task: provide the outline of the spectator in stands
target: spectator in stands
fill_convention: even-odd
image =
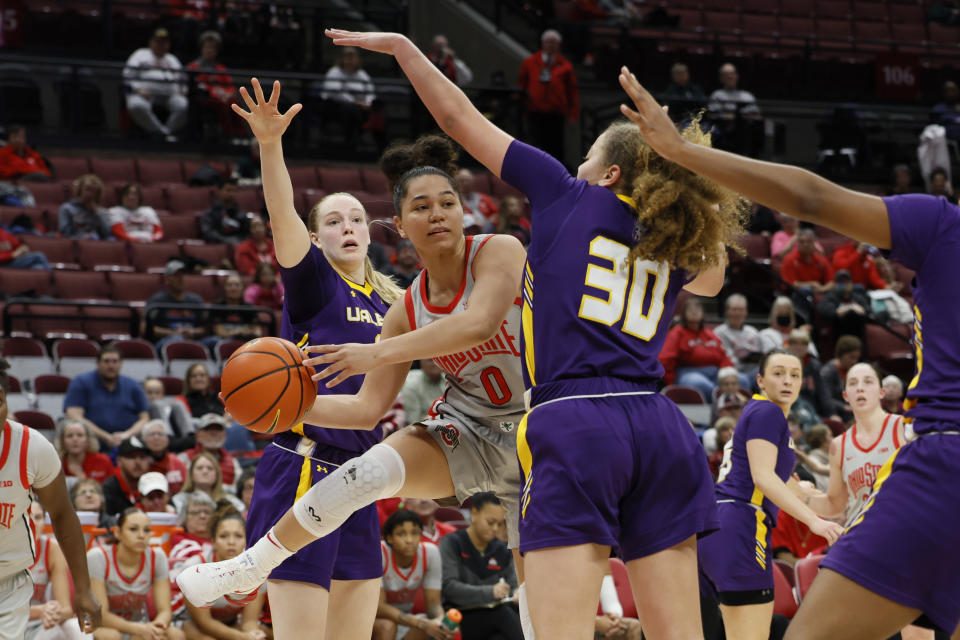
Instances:
[[[184,285],[185,264],[181,260],[175,259],[168,262],[165,269],[165,289],[155,293],[147,301],[146,315],[141,333],[145,335],[152,335],[154,339],[159,339],[156,346],[161,349],[165,344],[186,339],[201,339],[206,333],[203,310],[195,308],[163,308],[151,313],[150,306],[156,304],[169,304],[202,305],[203,301],[199,295],[185,290]]]
[[[874,255],[879,255],[879,251],[875,248],[864,243],[856,243],[851,241],[842,245],[835,250],[831,259],[833,268],[837,270],[847,270],[854,285],[858,285],[866,289],[886,289],[889,285],[883,278],[878,270]]]
[[[531,140],[534,145],[560,160],[564,157],[564,133],[566,120],[574,122],[579,118],[580,102],[576,76],[573,66],[560,52],[562,38],[558,31],[549,28],[541,36],[541,49],[528,56],[523,62],[519,74],[518,84],[525,93],[526,114]]]
[[[284,291],[282,283],[277,276],[277,272],[271,264],[266,262],[260,262],[255,269],[253,281],[244,292],[244,301],[251,305],[265,307],[276,310],[281,310],[283,306]]]
[[[237,180],[238,186],[245,187],[258,187],[262,184],[260,158],[260,149],[258,141],[254,138],[250,138],[249,143],[250,153],[236,162],[232,171],[231,177]]]
[[[946,170],[941,167],[937,167],[931,171],[929,193],[932,195],[945,197],[952,200],[954,191]]]
[[[763,134],[762,115],[753,94],[738,87],[739,75],[735,66],[731,63],[726,63],[720,67],[719,76],[721,87],[713,92],[709,97],[708,110],[711,119],[718,128],[718,135],[715,143],[722,148],[737,150],[755,156],[759,154],[763,144]]]
[[[859,338],[849,335],[841,335],[837,340],[835,350],[835,357],[825,364],[821,370],[821,379],[830,396],[830,410],[828,414],[830,418],[839,419],[846,424],[853,416],[850,406],[843,397],[844,384],[846,375],[850,368],[860,360],[862,352],[862,343]]]
[[[888,375],[882,379],[882,387],[886,394],[881,399],[881,408],[888,413],[895,414],[902,414],[904,410],[903,406],[904,388],[903,383],[899,378],[894,375]]]
[[[267,234],[266,223],[260,215],[251,215],[249,219],[249,237],[235,246],[235,260],[238,272],[243,275],[254,275],[258,264],[265,263],[272,265],[276,271],[280,270],[275,254],[274,242]]]
[[[162,473],[152,471],[142,474],[138,482],[138,490],[140,497],[137,507],[148,513],[176,513],[176,509],[170,504],[170,491],[168,481]]]
[[[946,137],[952,140],[960,141],[960,88],[953,80],[947,80],[942,87],[942,101],[934,106],[931,111],[930,120],[932,124],[938,124],[944,127],[946,131]]]
[[[27,146],[27,138],[26,129],[23,125],[15,124],[7,127],[7,144],[0,149],[0,179],[11,180],[46,182],[52,179],[51,171],[43,157],[34,149]]]
[[[83,421],[67,419],[58,424],[55,432],[54,441],[55,446],[61,458],[61,464],[65,476],[81,479],[89,478],[101,483],[114,474],[115,468],[111,460],[107,455],[99,453],[99,442],[92,434],[88,426]]]
[[[89,478],[77,480],[70,490],[70,496],[71,502],[75,510],[79,512],[91,512],[99,514],[101,516],[105,515],[104,509],[105,503],[105,498],[101,484]]]
[[[204,493],[215,502],[225,500],[240,512],[245,507],[240,500],[226,492],[221,471],[224,467],[222,459],[219,465],[217,458],[207,449],[201,450],[199,444],[197,449],[184,454],[191,457],[188,476],[182,490],[173,498],[174,504],[181,512],[183,507],[191,496],[198,491]],[[218,450],[230,458],[223,458],[229,462],[228,468],[232,476],[231,481],[235,481],[240,475],[239,466],[231,455],[223,449]]]
[[[820,377],[821,364],[819,360],[810,353],[810,336],[805,330],[795,329],[789,333],[786,343],[786,348],[800,360],[803,366],[803,379],[797,403],[808,404],[814,415],[810,417],[811,423],[819,420],[819,416],[827,414],[831,407],[829,394]]]
[[[158,419],[171,431],[170,450],[176,452],[193,447],[195,443],[193,422],[186,404],[177,398],[165,398],[165,389],[162,381],[154,377],[148,377],[143,381],[142,385],[149,404],[149,414],[151,419]]]
[[[455,177],[459,190],[465,216],[464,227],[468,226],[466,214],[472,215],[475,223],[485,232],[491,229],[498,215],[499,207],[493,198],[487,194],[479,192],[474,190],[474,176],[470,169],[459,169]]]
[[[149,471],[151,460],[150,452],[138,437],[134,436],[121,441],[117,451],[117,466],[113,476],[106,479],[103,483],[103,491],[105,499],[105,510],[108,515],[118,515],[126,509],[135,505],[140,499],[138,484],[140,477]]]
[[[211,309],[208,317],[211,335],[203,339],[204,344],[216,354],[215,350],[218,343],[223,340],[249,340],[262,335],[263,327],[255,322],[255,312],[231,311]],[[220,305],[238,307],[246,307],[251,306],[244,299],[244,289],[242,279],[238,274],[231,274],[224,279],[223,288],[223,294],[215,304]]]
[[[150,471],[163,474],[168,484],[168,492],[172,495],[177,494],[181,489],[186,479],[187,471],[185,463],[176,455],[169,450],[170,440],[166,426],[162,420],[156,419],[149,421],[144,427],[141,433],[141,438],[152,457]]]
[[[757,234],[769,238],[782,228],[774,211],[753,201],[751,204],[750,220],[747,229],[750,234]]]
[[[812,533],[807,525],[788,514],[785,510],[781,510],[778,515],[777,524],[771,533],[771,548],[773,557],[777,560],[793,566],[801,559],[813,554],[818,554],[826,551],[829,543],[825,538]]]
[[[169,31],[161,27],[154,31],[147,47],[138,49],[127,59],[123,74],[127,87],[126,105],[131,117],[136,124],[149,133],[164,138],[168,141],[176,141],[176,133],[187,123],[188,105],[181,63],[170,51]],[[160,107],[169,114],[165,122],[160,121],[155,110]]]
[[[211,385],[209,373],[204,363],[195,363],[188,368],[185,374],[182,397],[180,399],[189,407],[191,416],[196,419],[204,417],[209,414],[224,415],[225,411],[224,406],[217,393]]]
[[[399,635],[408,640],[426,640],[430,638],[452,639],[455,633],[443,626],[444,609],[441,597],[442,571],[440,552],[434,544],[423,542],[421,537],[422,525],[417,514],[401,508],[389,517],[383,527],[383,577],[381,583],[381,593],[373,631],[373,640],[395,640]],[[418,593],[422,589],[426,615],[416,615],[412,613]]]
[[[871,304],[869,297],[862,287],[853,283],[849,272],[845,270],[838,270],[835,275],[835,287],[824,295],[818,307],[818,313],[822,322],[832,325],[835,335],[847,334],[865,338],[865,327],[870,315]]]
[[[739,373],[735,367],[729,366],[720,368],[717,374],[717,385],[713,399],[721,400],[724,396],[735,396],[740,406],[744,406],[749,399],[749,393],[752,388],[753,382],[750,378]]]
[[[240,211],[236,197],[237,189],[237,181],[232,178],[226,178],[219,189],[217,197],[212,207],[203,214],[200,219],[201,236],[205,242],[216,244],[229,244],[234,245],[246,239],[249,233],[249,218],[246,212]]]
[[[350,146],[355,145],[367,122],[371,128],[375,124],[380,125],[372,117],[375,107],[376,94],[374,85],[369,75],[362,69],[359,50],[353,47],[344,47],[340,51],[337,63],[328,70],[322,83],[320,96],[323,101],[321,111],[323,119],[340,123],[345,137],[345,143]],[[384,132],[378,131],[374,137],[381,136],[377,146],[385,146]]]
[[[246,134],[244,122],[232,112],[230,105],[237,100],[235,88],[226,67],[216,60],[222,45],[222,37],[215,31],[205,31],[199,35],[200,56],[187,65],[187,69],[196,73],[193,79],[197,88],[201,92],[200,103],[201,109],[212,113],[218,122],[222,133],[235,141],[243,139]]]
[[[86,174],[76,179],[72,186],[72,198],[61,205],[58,214],[58,231],[63,236],[73,238],[107,239],[111,237],[106,221],[106,213],[101,204],[105,188],[103,182],[96,176],[92,174]]]
[[[443,372],[433,359],[419,359],[420,369],[410,369],[400,393],[408,420],[415,421],[425,418],[429,410],[435,401],[443,395],[444,385]]]
[[[759,332],[756,328],[745,323],[748,312],[747,298],[741,294],[733,294],[727,297],[724,307],[725,322],[714,329],[714,333],[719,337],[725,349],[735,364],[738,371],[751,377],[756,374],[759,361],[762,356],[760,348]],[[745,388],[752,388],[752,378],[749,385]]]
[[[717,374],[719,367],[734,366],[721,341],[714,332],[705,326],[703,307],[699,299],[691,297],[684,301],[680,313],[680,322],[668,332],[659,357],[665,369],[664,379],[667,383],[692,387],[700,391],[705,401],[709,402],[713,399],[717,381]]]
[[[461,87],[470,84],[473,78],[473,72],[463,60],[457,57],[454,51],[450,48],[447,37],[442,34],[438,34],[433,37],[430,50],[426,54],[428,59],[451,81]]]
[[[120,188],[120,204],[110,208],[108,212],[110,228],[113,235],[118,239],[136,242],[151,242],[163,240],[163,230],[158,216],[153,207],[143,205],[141,188],[138,184],[129,183]]]
[[[244,505],[243,514],[245,518],[249,510],[255,484],[255,479],[256,467],[252,466],[244,469],[237,483],[237,492]]]
[[[481,492],[471,497],[471,523],[468,527],[445,536],[440,542],[443,571],[442,598],[447,605],[460,608],[463,618],[460,626],[463,640],[481,640],[499,635],[504,640],[523,640],[518,612],[513,605],[503,603],[517,590],[517,578],[511,553],[504,542],[498,538],[498,533],[505,528],[505,513],[500,501],[493,493]]]
[[[771,256],[777,259],[782,259],[795,249],[796,245],[798,228],[798,220],[784,214],[779,214],[779,219],[781,230],[775,232],[771,239]],[[824,254],[824,247],[816,240],[815,244],[816,250]]]
[[[715,436],[715,451],[709,455],[709,463],[714,479],[718,478],[720,466],[723,460],[724,454],[724,448],[731,439],[735,429],[736,421],[733,417],[725,416],[717,419],[714,424]]]
[[[456,527],[437,520],[435,516],[439,506],[433,499],[403,498],[404,508],[416,514],[422,525],[421,539],[425,542],[436,544],[445,536],[456,531]]]
[[[805,451],[801,448],[796,449],[798,459],[807,469],[815,479],[816,488],[826,494],[829,483],[829,455],[830,447],[833,437],[829,427],[823,424],[816,424],[807,429],[804,436],[809,452]]]
[[[892,171],[892,184],[887,190],[886,195],[902,195],[915,192],[912,186],[913,176],[909,166],[905,164],[896,164]]]
[[[181,492],[174,497],[174,504],[182,504],[178,511],[180,515],[180,526],[185,530],[175,534],[171,539],[170,565],[172,580],[184,567],[185,561],[198,552],[206,552],[212,548],[211,537],[211,519],[219,506],[207,493],[200,491],[192,491],[188,494]],[[183,496],[179,500],[176,496]]]
[[[421,270],[419,262],[419,257],[411,241],[405,238],[398,240],[394,261],[385,271],[388,275],[392,276],[399,286],[405,289],[409,287],[419,274]]]
[[[684,118],[686,114],[703,106],[707,100],[707,96],[700,86],[692,82],[689,68],[685,63],[677,62],[671,66],[671,82],[662,95],[664,103],[671,107],[671,115],[675,118]]]
[[[797,288],[805,288],[815,292],[822,293],[828,291],[833,288],[834,284],[833,280],[834,276],[833,269],[830,263],[816,248],[816,237],[813,229],[800,229],[797,233],[796,248],[785,257],[781,269],[781,277],[788,283]]]
[[[194,448],[181,453],[181,460],[188,463],[201,453],[206,453],[210,455],[218,462],[223,487],[232,493],[242,472],[239,463],[233,455],[224,448],[228,419],[221,415],[214,413],[210,413],[196,420],[197,430],[196,434],[197,444]],[[238,510],[242,510],[242,505],[236,505]]]
[[[499,213],[497,217],[495,232],[500,234],[513,235],[525,246],[529,245],[530,239],[530,224],[528,219],[524,217],[524,208],[520,199],[513,195],[506,195],[501,201]]]
[[[69,419],[83,422],[97,438],[112,447],[119,445],[123,439],[138,434],[149,418],[146,396],[138,383],[131,378],[120,374],[122,363],[121,355],[116,347],[109,345],[101,348],[98,356],[97,369],[74,377],[70,382],[64,400],[64,412]]]
[[[16,236],[0,226],[0,266],[15,269],[42,269],[51,270],[52,268],[44,254],[38,251],[33,251]]]
[[[788,338],[793,330],[797,327],[797,319],[793,302],[787,296],[778,296],[772,305],[768,321],[770,325],[759,333],[761,352],[765,354],[775,348],[781,348],[785,346]],[[810,341],[809,351],[814,357],[818,357],[815,345]],[[810,334],[805,325],[800,328],[805,330]]]

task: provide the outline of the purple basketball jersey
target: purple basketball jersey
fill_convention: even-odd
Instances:
[[[311,244],[309,251],[299,264],[291,268],[280,268],[286,295],[284,303],[280,336],[300,346],[326,344],[359,343],[374,343],[380,333],[387,306],[369,284],[362,286],[349,281],[333,269],[319,248]],[[315,442],[354,452],[363,452],[382,439],[382,430],[380,426],[371,431],[359,430],[325,429],[320,425],[304,425],[301,433]],[[357,375],[349,378],[330,390],[321,383],[318,387],[318,394],[353,394],[360,390],[364,377]]]
[[[960,331],[960,308],[954,295],[960,251],[960,209],[943,198],[924,195],[907,195],[884,198],[888,210],[892,247],[888,256],[916,272],[913,288],[915,324],[914,338],[917,370],[907,389],[906,415],[915,420],[914,430],[917,434],[945,429],[955,429],[960,420],[960,348],[957,342]]]
[[[509,148],[502,166],[502,177],[527,195],[531,203],[533,231],[523,279],[522,342],[527,387],[562,379],[604,377],[638,380],[659,378],[664,373],[658,358],[674,309],[678,292],[689,279],[686,272],[647,260],[627,260],[634,241],[636,218],[628,198],[619,198],[611,190],[574,179],[558,161],[542,151],[515,140]]]

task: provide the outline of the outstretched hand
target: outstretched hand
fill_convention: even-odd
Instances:
[[[251,78],[251,84],[256,98],[252,98],[246,87],[241,87],[238,92],[250,111],[246,111],[237,104],[231,104],[232,110],[245,119],[249,125],[253,134],[261,144],[274,142],[280,139],[294,117],[303,108],[300,103],[292,105],[285,113],[281,114],[278,109],[278,104],[280,93],[280,81],[274,81],[270,97],[266,99],[260,84],[257,78]]]
[[[666,111],[639,82],[636,77],[627,67],[623,65],[619,78],[619,83],[633,102],[636,111],[624,104],[620,104],[620,112],[639,127],[645,141],[661,156],[672,161],[685,143]]]
[[[378,350],[376,344],[349,343],[337,345],[312,345],[304,348],[304,353],[319,353],[324,355],[304,359],[303,364],[308,367],[322,365],[329,365],[311,377],[315,381],[323,380],[331,376],[336,376],[324,383],[327,388],[331,388],[352,376],[366,373],[378,366],[377,357]]]
[[[325,35],[332,39],[334,45],[345,46],[353,46],[367,50],[391,55],[395,53],[397,44],[406,38],[402,34],[383,32],[357,32],[338,29],[325,29]]]

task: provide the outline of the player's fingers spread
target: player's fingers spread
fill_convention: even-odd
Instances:
[[[278,103],[281,86],[279,80],[275,80],[272,86],[270,97],[268,102],[275,107]]]
[[[296,103],[289,108],[286,113],[283,114],[283,118],[288,122],[302,110],[302,104]]]
[[[248,119],[252,114],[248,111],[245,110],[236,103],[232,103],[231,108],[234,112],[245,119]]]
[[[239,92],[240,92],[241,97],[252,113],[255,108],[256,104],[251,97],[249,92],[245,87],[241,87]]]
[[[266,100],[262,88],[258,79],[256,78],[252,78],[251,83],[253,87],[255,96],[258,104],[262,104],[266,102]]]

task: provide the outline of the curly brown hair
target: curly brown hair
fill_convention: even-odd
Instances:
[[[408,185],[413,179],[425,175],[439,175],[447,179],[459,199],[460,193],[454,177],[458,169],[456,162],[459,155],[459,150],[455,143],[446,136],[435,134],[429,134],[420,137],[412,143],[395,143],[386,149],[380,159],[380,168],[387,178],[390,191],[393,195],[393,202],[396,215],[401,215],[402,200],[406,197]]]
[[[630,261],[638,258],[667,263],[694,273],[719,264],[725,259],[725,254],[716,250],[720,242],[742,254],[737,240],[744,233],[748,215],[748,203],[739,194],[659,156],[644,140],[638,127],[630,121],[616,121],[603,132],[603,150],[606,165],[619,165],[621,173],[621,193],[632,197],[637,204],[638,241],[631,250]],[[711,135],[702,130],[699,115],[680,132],[683,138],[698,145],[711,146]]]

